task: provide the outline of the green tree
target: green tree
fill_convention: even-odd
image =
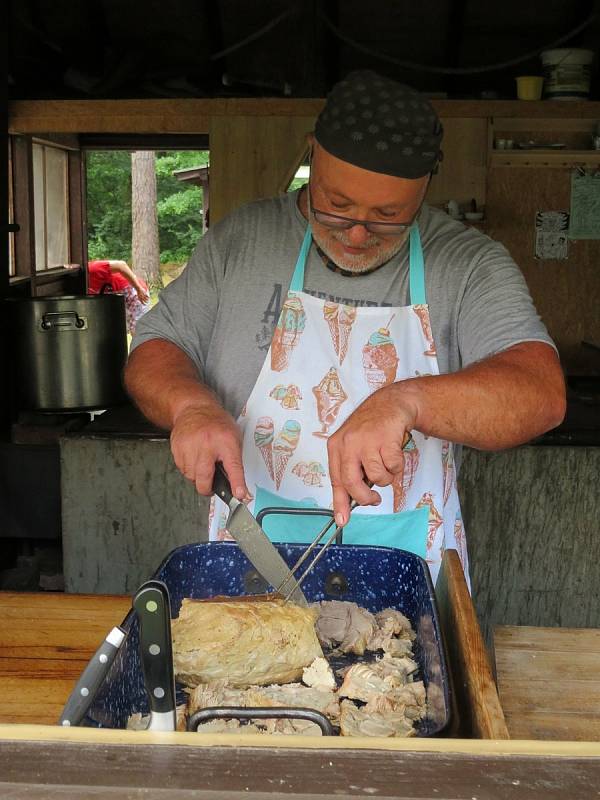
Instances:
[[[132,232],[131,211],[131,159],[129,151],[90,151],[87,155],[88,251],[91,259],[120,258],[130,261]],[[199,186],[177,180],[172,173],[177,170],[208,165],[209,151],[159,151],[156,158],[158,223],[159,227],[160,259],[162,264],[185,264],[202,233],[202,192]]]

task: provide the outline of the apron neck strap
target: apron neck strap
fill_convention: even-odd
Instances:
[[[409,237],[410,305],[426,305],[425,279],[424,272],[424,262],[418,225],[414,223],[411,227]],[[310,225],[307,226],[303,241],[297,259],[289,290],[293,292],[303,292],[304,286],[305,264],[312,240],[312,233]]]
[[[292,279],[289,287],[289,291],[294,292],[302,292],[304,287],[305,264],[312,241],[312,232],[310,224],[307,226],[303,241],[298,255]]]
[[[410,305],[425,305],[427,301],[425,287],[424,261],[418,224],[414,223],[411,227],[409,237],[409,260],[410,282]]]

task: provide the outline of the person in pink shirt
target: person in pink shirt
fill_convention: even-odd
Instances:
[[[137,321],[151,306],[148,287],[144,280],[137,276],[124,260],[98,260],[88,262],[88,294],[122,293],[125,297],[127,331],[133,335]]]

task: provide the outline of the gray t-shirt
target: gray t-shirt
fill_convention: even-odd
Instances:
[[[297,191],[271,199],[257,201],[243,206],[209,230],[199,243],[180,277],[162,291],[158,304],[138,321],[132,349],[153,338],[170,340],[186,352],[199,369],[205,382],[217,393],[225,406],[236,418],[250,394],[265,359],[295,265],[307,224],[297,206]],[[524,278],[504,246],[477,231],[451,219],[446,213],[424,206],[418,220],[424,256],[426,292],[441,373],[452,372],[522,341],[541,341],[553,344],[533,305]],[[350,305],[404,306],[409,304],[408,243],[391,261],[369,275],[346,277],[326,267],[313,244],[306,262],[305,291],[322,298]]]

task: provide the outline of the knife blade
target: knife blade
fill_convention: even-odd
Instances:
[[[175,731],[176,727],[176,702],[172,650],[170,604],[168,588],[162,581],[151,580],[143,583],[134,597],[133,606],[138,615],[140,651],[145,688],[148,695],[150,707],[150,721],[147,730]]]
[[[108,634],[85,668],[70,695],[64,707],[58,723],[63,726],[76,726],[80,724],[95,698],[96,694],[115,659],[117,654],[127,635],[126,631],[117,625]]]
[[[244,503],[235,498],[232,492],[229,480],[221,463],[216,463],[212,491],[217,496],[230,507],[230,511],[226,526],[228,531],[252,564],[265,580],[275,589],[280,586],[285,579],[289,577],[289,567]],[[301,589],[297,587],[290,595],[289,599],[296,604],[306,607],[308,603]]]

